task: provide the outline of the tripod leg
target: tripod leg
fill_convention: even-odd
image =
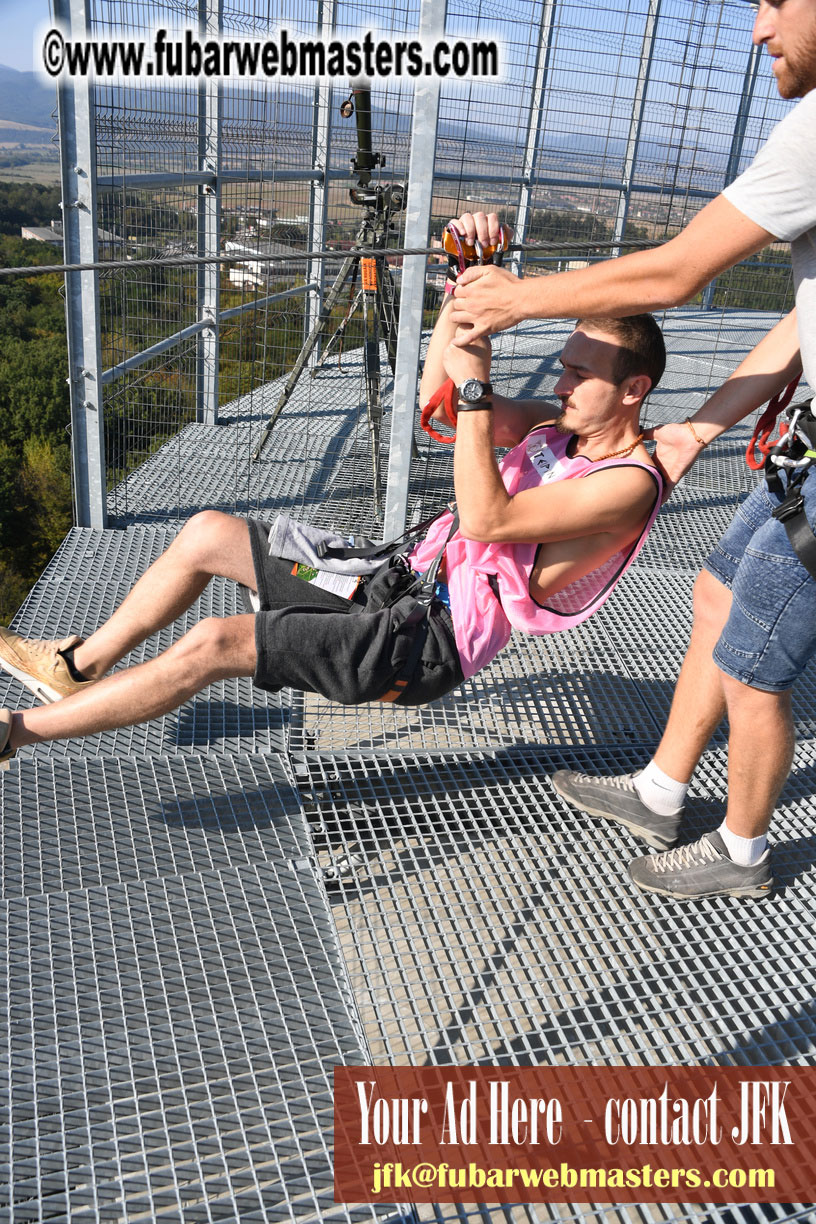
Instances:
[[[317,373],[331,354],[335,343],[339,344],[338,353],[338,370],[341,362],[345,333],[356,310],[361,306],[362,296],[362,290],[358,290],[351,303],[345,316],[327,342],[319,359],[311,369],[311,376],[315,377]],[[353,293],[357,277],[356,267],[352,279],[350,292]]]
[[[378,280],[379,300],[379,311],[382,333],[385,339],[388,361],[393,374],[395,373],[399,318],[399,298],[392,274],[387,262],[383,260]]]
[[[317,320],[300,353],[286,382],[277,404],[265,425],[257,445],[251,456],[253,461],[258,459],[278,417],[287,403],[327,321],[339,298],[345,283],[357,262],[356,257],[349,257],[343,264],[325,300]]]
[[[380,295],[379,311],[381,322],[382,332],[385,338],[388,360],[392,373],[395,374],[399,321],[399,293],[394,282],[393,276],[387,262],[383,260],[381,280],[378,284]],[[415,437],[411,439],[411,459],[418,458],[419,453]]]
[[[372,259],[365,259],[362,266],[363,282],[363,307],[365,331],[364,358],[367,415],[371,448],[375,511],[378,518],[382,517],[382,498],[380,464],[380,433],[382,416],[379,331],[378,271],[376,262]]]

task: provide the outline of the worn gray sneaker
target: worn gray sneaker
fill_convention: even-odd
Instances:
[[[674,845],[682,817],[682,809],[675,814],[666,816],[656,813],[642,802],[634,786],[637,773],[614,776],[595,776],[561,769],[553,775],[552,781],[556,791],[570,802],[592,815],[617,822],[655,848],[665,851]]]
[[[634,860],[629,866],[630,877],[639,889],[677,898],[693,899],[720,896],[765,898],[775,886],[770,867],[770,849],[766,850],[762,857],[755,865],[748,867],[737,864],[729,856],[720,832],[711,831],[697,841],[664,853],[651,855]]]

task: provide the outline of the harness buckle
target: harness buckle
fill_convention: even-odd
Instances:
[[[789,495],[777,508],[772,511],[772,516],[779,521],[783,523],[803,512],[804,508],[804,499],[801,493],[798,493],[794,496]]]

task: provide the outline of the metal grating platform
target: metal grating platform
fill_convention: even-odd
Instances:
[[[330,1064],[361,1059],[349,996],[337,987],[343,972],[338,954],[326,949],[325,901],[313,878],[281,862],[5,900],[0,906],[3,934],[3,1009],[8,1018],[0,1076],[7,1109],[0,1136],[14,1179],[3,1195],[9,1221],[146,1219],[223,1220],[315,1220],[349,1218],[332,1200]]]
[[[0,834],[3,897],[82,889],[149,878],[217,870],[274,860],[294,860],[311,854],[311,839],[298,793],[289,780],[286,765],[277,755],[226,757],[163,757],[141,760],[126,756],[76,760],[24,760],[2,777],[3,822]],[[31,810],[31,796],[36,796],[36,810]]]
[[[345,1208],[331,1199],[331,1067],[335,1061],[809,1064],[816,1048],[815,961],[810,919],[815,898],[813,671],[795,701],[800,746],[775,829],[779,892],[764,905],[719,901],[687,906],[642,897],[629,883],[625,864],[643,848],[633,837],[569,809],[548,780],[557,767],[619,773],[645,764],[662,728],[690,625],[693,575],[754,479],[745,475],[740,436],[705,455],[665,509],[645,551],[600,615],[570,634],[514,639],[499,660],[460,690],[424,709],[333,707],[310,694],[265,695],[244,682],[214,686],[176,714],[148,725],[22,753],[0,780],[0,915],[6,928],[0,991],[7,1022],[0,1119],[0,1219],[16,1224],[45,1220],[468,1220],[579,1224],[743,1224],[812,1218],[812,1208],[608,1206]],[[276,383],[231,405],[219,427],[187,426],[111,495],[119,529],[71,532],[14,621],[20,631],[49,637],[94,630],[193,511],[216,504],[269,518],[284,508],[310,521],[376,533],[356,358],[342,375],[327,369],[312,389],[308,417],[294,400],[258,466],[246,463],[249,446],[278,394]],[[728,370],[711,369],[706,315],[689,310],[673,317],[668,378],[648,407],[652,423],[686,414]],[[570,325],[540,324],[498,344],[512,394],[547,394],[558,375],[556,356]],[[690,838],[721,820],[726,790],[722,730],[695,778],[684,836]],[[451,489],[450,452],[421,438],[414,473],[411,513],[436,506]],[[241,611],[234,585],[215,581],[190,614],[133,653],[132,661],[152,656],[203,615]],[[21,685],[2,679],[0,704],[31,704]]]
[[[309,758],[318,860],[338,873],[332,908],[372,1052],[388,1062],[637,1063],[810,1063],[816,1046],[816,1013],[812,1004],[816,959],[810,932],[816,890],[811,773],[815,764],[813,743],[801,746],[775,831],[779,891],[763,906],[720,899],[691,905],[643,895],[629,882],[624,865],[645,848],[626,832],[573,810],[554,791],[548,777],[559,767],[606,773],[640,767],[648,754],[625,751],[520,748],[487,756],[393,753],[386,761],[341,754]],[[714,750],[698,772],[681,840],[691,840],[721,821],[724,810],[724,756]]]

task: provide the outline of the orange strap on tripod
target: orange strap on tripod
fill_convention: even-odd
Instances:
[[[773,398],[756,424],[746,451],[746,463],[751,470],[758,471],[764,467],[769,452],[778,444],[788,431],[787,422],[780,422],[779,438],[773,440],[769,439],[776,421],[781,412],[788,406],[792,399],[799,382],[800,374],[797,374],[790,382],[787,387]],[[756,448],[760,453],[761,457],[757,457]]]
[[[448,422],[455,432],[457,423],[457,413],[455,401],[456,395],[456,386],[452,379],[447,379],[445,383],[433,394],[421,411],[420,423],[423,430],[438,441],[447,444],[452,444],[455,440],[455,433],[451,436],[442,435],[436,431],[431,423],[432,414],[439,406],[443,405]]]

